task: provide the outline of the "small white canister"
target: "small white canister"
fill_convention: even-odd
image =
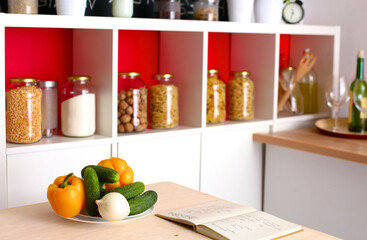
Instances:
[[[114,17],[118,17],[131,18],[133,15],[134,0],[113,0],[112,5],[112,14]]]

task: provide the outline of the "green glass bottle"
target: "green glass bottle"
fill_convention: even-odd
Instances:
[[[363,50],[359,50],[358,54],[357,65],[357,69],[356,76],[355,80],[351,83],[349,94],[349,108],[348,127],[349,131],[356,132],[362,132],[362,119],[364,118],[363,113],[360,112],[355,105],[353,101],[353,93],[354,87],[358,79],[363,80],[364,80],[364,52]]]

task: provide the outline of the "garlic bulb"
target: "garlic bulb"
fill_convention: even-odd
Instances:
[[[110,193],[109,193],[104,196],[100,200],[96,200],[96,205],[97,203],[99,213],[101,216],[103,218],[110,221],[117,221],[121,220],[125,218],[129,215],[130,211],[130,208],[128,202],[125,197],[121,194],[116,192],[112,192]]]

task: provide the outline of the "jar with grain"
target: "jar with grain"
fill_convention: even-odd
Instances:
[[[123,73],[119,73],[118,78],[119,93],[118,94],[118,132],[123,133],[137,132],[141,132],[146,129],[148,124],[147,117],[147,89],[144,83],[140,78],[140,73],[134,72],[125,72]]]
[[[85,137],[93,135],[95,133],[96,125],[96,116],[95,91],[94,87],[91,82],[91,77],[87,76],[72,76],[67,78],[67,82],[62,86],[61,93],[61,130],[63,135],[70,137]]]
[[[6,138],[9,143],[33,143],[38,141],[42,138],[41,125],[41,105],[42,93],[37,84],[37,80],[34,78],[13,78],[9,79],[10,83],[6,93]]]
[[[154,81],[153,85],[149,89],[149,127],[157,129],[167,129],[174,128],[178,126],[179,117],[178,96],[178,88],[174,82],[172,74],[156,74],[154,77]]]
[[[254,86],[253,82],[250,78],[250,72],[244,71],[239,72],[235,72],[233,77],[229,80],[227,84],[228,96],[228,120],[248,120],[253,119],[254,115]]]
[[[8,0],[8,13],[27,14],[38,14],[38,0]]]
[[[154,10],[156,18],[169,19],[180,19],[181,15],[181,1],[179,0],[156,0],[154,3]]]
[[[218,21],[219,17],[219,9],[219,0],[195,0],[193,9],[194,13],[194,20],[199,20]]]
[[[57,88],[58,82],[56,81],[39,81],[38,84],[42,91],[42,122],[41,126],[42,130],[42,135],[46,137],[50,137],[54,135],[57,135],[58,127],[58,106],[57,108],[58,100]]]
[[[212,70],[208,70],[207,85],[207,104],[206,102],[207,107],[206,122],[209,123],[221,123],[225,121],[226,117],[226,86],[222,79],[218,76],[219,71],[214,69],[210,69]]]

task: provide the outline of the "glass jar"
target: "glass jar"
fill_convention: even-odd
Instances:
[[[131,18],[133,15],[134,5],[134,1],[132,0],[113,0],[112,3],[112,15],[115,17],[120,17]]]
[[[207,86],[207,101],[206,106],[207,104],[206,123],[221,123],[225,121],[226,117],[226,88],[225,84],[222,79],[218,75],[218,70],[212,69],[208,71]]]
[[[58,125],[58,110],[57,103],[58,99],[57,88],[58,82],[56,81],[39,81],[38,84],[42,91],[42,122],[41,126],[42,130],[42,135],[46,137],[50,137],[54,135],[57,135]]]
[[[181,1],[179,0],[156,0],[154,3],[154,10],[156,18],[169,19],[180,19],[181,15]]]
[[[9,79],[10,83],[6,93],[6,138],[8,142],[15,143],[33,143],[38,141],[42,138],[41,127],[41,105],[42,93],[37,84],[37,80],[34,78],[13,78]]]
[[[195,0],[193,9],[194,13],[194,18],[195,20],[199,20],[218,21],[219,19],[219,10],[218,12],[219,6],[219,0]]]
[[[119,87],[118,100],[118,132],[122,133],[125,132],[141,132],[146,129],[148,124],[147,119],[147,89],[144,83],[140,78],[140,73],[134,72],[130,72],[128,73],[119,73],[118,83]]]
[[[8,13],[29,14],[38,14],[38,0],[8,0]]]
[[[178,126],[179,115],[178,102],[178,88],[174,83],[172,74],[156,74],[154,77],[155,82],[149,89],[149,95],[148,93],[149,101],[149,126],[152,128],[174,128]]]
[[[302,97],[302,101],[303,105],[302,110],[303,110],[303,114],[310,114],[317,113],[318,111],[318,79],[316,71],[315,71],[313,67],[309,72],[302,77],[297,83],[300,93]],[[308,55],[310,54],[310,50],[308,49],[304,49],[304,54]]]
[[[235,72],[233,77],[229,80],[227,84],[228,94],[228,120],[248,120],[253,119],[254,115],[254,86],[253,82],[250,78],[250,72],[244,71],[239,72]]]
[[[61,90],[61,130],[63,135],[71,137],[85,137],[93,135],[95,133],[96,123],[96,119],[95,90],[91,82],[91,78],[88,76],[72,76],[67,78],[67,82],[63,86]]]

